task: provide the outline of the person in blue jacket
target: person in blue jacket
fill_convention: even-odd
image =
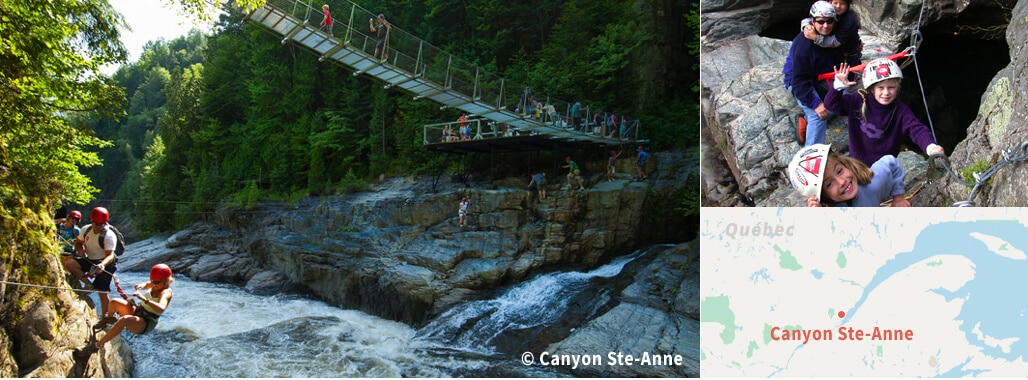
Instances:
[[[841,58],[835,60],[847,63],[851,67],[861,64],[863,42],[862,42],[858,33],[859,25],[859,20],[856,14],[850,8],[850,0],[830,0],[836,11],[836,20],[832,35],[819,35],[813,25],[812,18],[807,18],[801,21],[801,30],[807,38],[819,46],[827,48],[837,48],[837,54],[841,54]]]
[[[819,82],[817,78],[819,74],[833,71],[837,56],[835,48],[825,48],[817,45],[801,32],[793,40],[783,70],[785,85],[797,100],[804,113],[806,127],[804,132],[801,124],[799,139],[805,146],[824,143],[827,129],[827,121],[832,114],[821,101],[827,92],[827,82]],[[815,30],[821,35],[830,35],[834,31],[836,9],[826,1],[817,1],[812,5],[810,12]]]
[[[638,174],[637,178],[640,180],[646,180],[645,167],[647,160],[648,154],[641,145],[637,147],[637,154],[636,163],[638,170]]]

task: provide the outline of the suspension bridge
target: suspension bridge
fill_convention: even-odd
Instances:
[[[571,113],[573,105],[564,101],[536,96],[538,103],[527,104],[521,98],[526,89],[442,50],[392,25],[385,39],[384,53],[377,59],[374,53],[379,40],[370,29],[377,15],[347,0],[332,0],[321,2],[290,0],[268,0],[263,6],[253,9],[234,8],[245,15],[245,19],[258,24],[281,36],[283,44],[292,43],[303,47],[319,56],[319,60],[338,64],[352,70],[354,76],[367,75],[385,83],[384,87],[401,89],[414,95],[414,99],[426,99],[440,104],[442,108],[453,108],[467,112],[469,116],[468,126],[472,131],[463,137],[457,131],[457,138],[448,138],[444,131],[449,127],[459,131],[459,122],[432,124],[423,126],[424,144],[430,149],[455,152],[487,152],[509,150],[534,150],[583,145],[621,145],[637,143],[640,121],[619,115],[616,123],[608,125],[609,114],[580,106],[581,123],[576,128]],[[322,17],[321,4],[329,4],[334,21],[331,33],[320,26]]]

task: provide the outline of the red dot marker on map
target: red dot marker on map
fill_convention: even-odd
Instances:
[[[840,319],[845,317],[845,312],[843,311],[839,311],[838,314],[838,316]]]

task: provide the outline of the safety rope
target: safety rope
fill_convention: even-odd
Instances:
[[[71,291],[102,294],[107,294],[111,293],[110,291],[88,290],[67,288],[65,287],[42,285],[5,281],[7,280],[0,280],[0,284],[9,285],[13,285],[45,289],[71,290]],[[119,295],[131,303],[133,300],[129,298],[120,285],[120,282],[118,276],[103,269],[104,273],[110,274],[115,285],[116,291]],[[84,277],[91,278],[95,278],[95,275],[91,273],[86,273]]]
[[[973,187],[968,200],[955,202],[952,206],[957,207],[968,207],[973,206],[973,200],[974,196],[981,186],[989,181],[997,172],[1008,164],[1028,161],[1028,140],[1022,143],[1017,147],[1012,149],[1001,151],[1002,159],[991,166],[983,172],[972,172],[973,182],[965,182],[953,169],[945,156],[941,154],[934,154],[928,158],[932,166],[929,169],[929,174],[933,171],[941,173],[948,173],[956,182],[968,187]]]
[[[96,293],[109,293],[109,292],[94,290],[90,290],[74,289],[65,287],[31,284],[15,282],[7,281],[0,281],[0,284],[11,285],[26,287],[30,287],[43,289],[47,289],[68,290],[79,292]]]
[[[906,48],[912,50],[911,56],[914,66],[921,97],[924,105],[929,128],[932,134],[934,141],[938,141],[934,127],[929,107],[923,86],[923,82],[921,77],[916,53],[918,48],[923,41],[923,36],[920,31],[927,0],[923,0],[917,24],[915,29],[911,35],[911,44]]]
[[[922,191],[930,181],[925,181],[920,184],[917,189],[910,193],[904,196],[904,199],[909,200],[911,199]],[[888,207],[892,207],[893,199],[889,199],[880,203],[880,206]]]

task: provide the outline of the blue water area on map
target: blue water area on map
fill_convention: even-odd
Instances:
[[[948,301],[959,298],[964,300],[962,308],[956,319],[962,321],[962,328],[969,343],[979,348],[984,355],[1012,361],[1028,357],[1028,274],[1028,260],[1008,258],[994,252],[983,242],[971,236],[973,232],[994,237],[1009,243],[1004,247],[1028,252],[1028,228],[1016,221],[979,221],[975,222],[949,222],[928,226],[918,234],[912,251],[898,254],[877,270],[873,278],[864,289],[860,299],[847,314],[843,324],[859,312],[860,308],[876,288],[892,276],[926,259],[939,255],[954,255],[966,257],[974,266],[975,276],[960,288],[952,292],[937,288],[930,291],[943,296]],[[980,370],[964,369],[966,365],[958,365],[942,375],[949,377],[974,376],[980,374]],[[1019,338],[1009,345],[1009,352],[1004,352],[1001,347],[987,344],[983,337],[999,339]],[[982,337],[972,331],[977,324]]]
[[[773,282],[768,272],[768,268],[764,268],[752,274],[750,277],[754,284],[756,284],[761,281],[765,283],[769,284]]]
[[[823,278],[824,274],[824,273],[816,269],[812,269],[814,270],[811,270],[811,273],[814,278],[819,280]]]

